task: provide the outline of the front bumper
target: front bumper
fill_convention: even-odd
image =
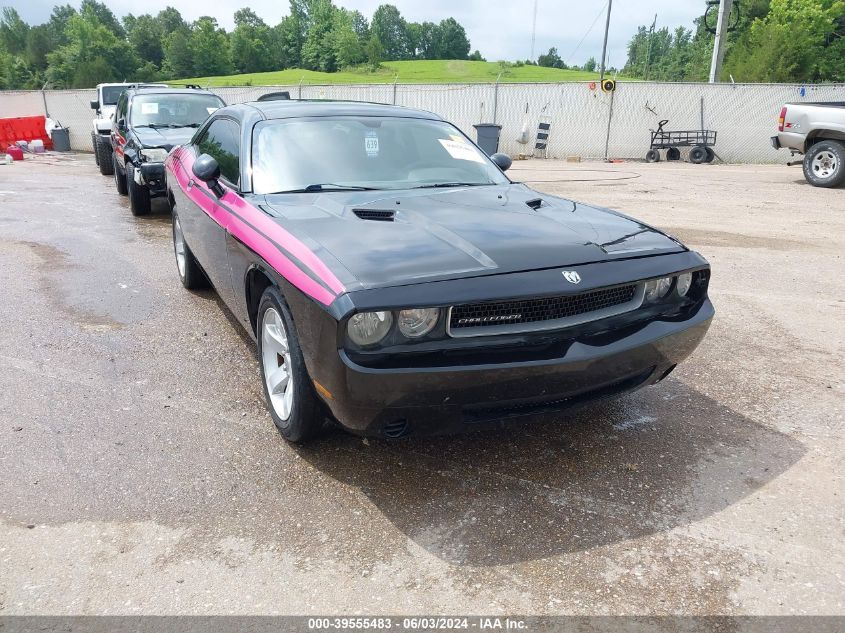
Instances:
[[[374,369],[357,364],[341,349],[330,366],[322,368],[320,382],[333,396],[325,401],[333,414],[347,429],[361,434],[393,437],[411,434],[438,434],[500,426],[506,421],[521,416],[558,411],[576,404],[634,390],[661,380],[696,348],[705,335],[714,314],[713,305],[705,298],[693,315],[682,321],[654,320],[636,329],[589,343],[571,341],[562,357],[537,361],[404,369]]]
[[[163,195],[166,187],[164,163],[152,162],[143,162],[140,167],[135,169],[134,174],[134,179],[137,185],[148,187],[151,195]]]

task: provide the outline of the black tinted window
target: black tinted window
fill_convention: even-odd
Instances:
[[[236,123],[227,119],[218,119],[213,121],[198,142],[198,150],[200,154],[208,154],[216,159],[220,167],[221,176],[234,185],[239,185],[239,148],[240,142],[239,129]]]

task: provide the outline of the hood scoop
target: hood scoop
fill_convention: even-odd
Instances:
[[[525,203],[527,206],[536,211],[545,206],[549,206],[540,198],[536,198],[534,199],[526,200]]]
[[[393,222],[395,217],[395,211],[390,210],[366,209],[361,208],[357,209],[352,209],[353,213],[360,219],[368,221]]]

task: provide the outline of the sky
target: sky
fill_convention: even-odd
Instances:
[[[458,20],[466,30],[473,50],[478,49],[488,61],[526,59],[530,57],[534,0],[334,0],[336,5],[361,11],[369,19],[379,4],[389,2],[397,7],[407,21],[437,21],[450,16]],[[567,64],[582,64],[590,55],[600,59],[605,20],[606,0],[538,0],[535,57],[554,46]],[[626,45],[639,25],[651,24],[656,13],[658,26],[692,26],[693,20],[704,12],[705,0],[614,0],[612,10],[608,49],[609,65],[622,68],[627,58]],[[229,31],[233,26],[233,13],[240,8],[248,5],[269,24],[274,25],[289,11],[285,0],[216,0],[211,11],[207,1],[186,0],[104,0],[119,17],[129,13],[154,13],[168,5],[176,7],[187,21],[211,14]],[[24,20],[32,24],[48,20],[54,4],[76,3],[72,0],[0,0],[0,4],[14,7]]]

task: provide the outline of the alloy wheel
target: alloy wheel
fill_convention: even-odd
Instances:
[[[294,391],[294,377],[292,371],[292,364],[287,334],[282,317],[276,309],[271,307],[264,312],[261,329],[262,343],[262,360],[266,387],[272,407],[279,418],[286,421],[290,416],[293,405]]]

